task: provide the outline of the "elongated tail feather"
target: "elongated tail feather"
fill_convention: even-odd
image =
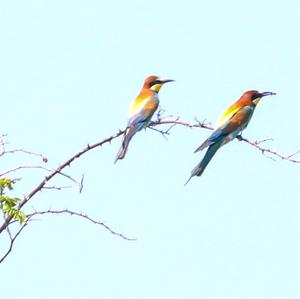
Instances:
[[[201,176],[207,166],[217,151],[221,146],[222,142],[218,142],[209,146],[203,158],[199,164],[192,170],[190,178],[189,178],[185,184],[186,185],[190,180],[193,176]]]
[[[216,143],[210,146],[209,147],[200,163],[192,170],[192,176],[201,176],[207,166],[219,148],[220,147],[220,143]]]
[[[207,147],[212,146],[210,145],[215,144],[222,140],[224,140],[223,139],[225,135],[223,129],[219,129],[215,131],[214,131],[209,138],[204,141],[194,152],[195,153],[199,151],[201,151]]]
[[[208,139],[198,147],[194,152],[195,153],[196,153],[203,150],[204,149],[210,145],[212,141],[209,139]]]
[[[126,155],[129,143],[132,138],[140,129],[139,127],[133,126],[129,126],[126,130],[126,131],[123,138],[122,144],[117,155],[114,163],[116,163],[119,159],[123,159],[125,156]]]

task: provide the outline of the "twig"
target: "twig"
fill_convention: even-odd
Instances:
[[[108,231],[112,234],[117,236],[125,240],[130,241],[134,241],[137,239],[127,237],[120,233],[118,233],[102,222],[98,221],[93,219],[87,215],[77,212],[71,211],[67,209],[59,210],[49,210],[51,209],[44,211],[36,211],[32,213],[27,215],[27,218],[30,219],[38,215],[53,214],[58,215],[63,214],[67,214],[71,216],[76,216],[84,219],[94,224],[98,225],[102,227]]]
[[[80,183],[79,193],[81,193],[82,192],[84,179],[84,174],[82,174],[82,177]]]
[[[0,156],[2,156],[5,154],[13,154],[17,152],[26,153],[24,154],[32,155],[38,157],[40,157],[44,163],[46,163],[48,162],[48,158],[45,156],[41,154],[37,153],[22,149],[18,149],[6,150],[5,144],[6,146],[8,143],[9,142],[4,142],[3,138],[8,136],[6,135],[8,134],[2,134],[0,137],[0,145],[2,149],[1,153],[0,151]]]
[[[13,169],[11,169],[7,171],[0,174],[0,177],[5,176],[10,173],[15,172],[22,169],[40,169],[44,170],[48,172],[52,171],[51,170],[41,166],[27,165],[22,165],[24,166],[19,166]]]
[[[12,154],[18,152],[24,153],[30,155],[37,156],[35,157],[40,157],[44,163],[47,163],[48,162],[48,158],[45,156],[41,154],[25,150],[21,149],[15,149],[11,150],[7,150],[5,151],[6,155],[8,153]]]
[[[73,187],[71,186],[47,186],[43,187],[43,189],[53,190],[57,190],[60,191],[64,189],[68,189]]]
[[[246,138],[245,138],[240,135],[236,137],[239,141],[243,141],[258,149],[263,155],[269,158],[273,158],[265,154],[269,154],[279,158],[282,160],[288,161],[294,163],[300,163],[300,160],[292,159],[290,159],[299,153],[300,153],[300,151],[298,151],[290,155],[285,156],[279,153],[268,148],[261,147],[260,144],[267,141],[271,140],[273,139],[265,139],[261,141],[251,141]]]
[[[41,169],[46,171],[49,172],[54,171],[49,169],[48,169],[42,166],[26,165],[22,165],[24,166],[19,166],[15,168],[11,169],[0,174],[0,177],[6,176],[6,175],[17,171],[23,169]],[[80,194],[83,188],[83,176],[84,178],[83,174],[80,182],[77,181],[69,175],[66,174],[62,172],[59,172],[60,175],[65,177],[73,182],[77,185],[78,185],[80,192]]]
[[[149,129],[153,130],[160,133],[162,137],[166,140],[168,140],[168,137],[167,139],[166,135],[170,135],[169,130],[170,132],[170,128],[164,131],[162,130],[157,129],[153,127],[149,126]],[[171,125],[170,127],[172,127]]]
[[[58,174],[61,174],[63,169],[68,166],[70,166],[72,162],[91,150],[110,142],[120,136],[124,134],[125,130],[118,130],[120,131],[111,136],[101,141],[91,145],[88,144],[86,147],[77,153],[60,165],[44,178],[19,204],[18,209],[20,209],[33,197],[54,177]],[[151,123],[148,127],[154,127],[160,125],[169,125],[173,126],[178,125],[191,128],[202,128],[210,130],[213,130],[212,126],[208,123],[205,120],[201,122],[196,119],[194,124],[190,122],[182,120],[178,116],[177,118],[173,118],[169,116],[165,117],[161,117],[163,112],[157,115],[160,117],[157,121]],[[267,153],[283,160],[289,161],[295,163],[300,163],[300,160],[292,159],[290,158],[294,156],[299,152],[297,152],[291,155],[285,156],[274,151],[268,148],[265,148],[259,145],[267,140],[259,142],[253,142],[239,135],[238,139],[242,141],[246,142],[260,151],[264,155]],[[13,218],[12,216],[9,216],[0,227],[0,234],[9,224]],[[82,189],[82,183],[81,181],[80,190]]]
[[[13,247],[14,243],[16,239],[20,234],[25,227],[26,227],[28,223],[28,219],[25,220],[25,221],[17,232],[14,236],[13,238],[10,232],[8,227],[6,228],[8,232],[8,234],[10,238],[10,245],[7,251],[0,259],[0,262],[1,264],[10,253]]]
[[[180,125],[185,127],[194,128],[202,128],[210,130],[213,130],[213,127],[204,121],[202,121],[202,122],[196,119],[196,123],[191,123],[187,121],[180,119],[179,117],[175,118],[170,117],[166,117],[150,124],[150,126],[164,125],[167,124],[176,125]]]
[[[73,182],[77,185],[78,185],[79,189],[79,193],[81,193],[83,188],[83,180],[84,176],[83,174],[80,182],[77,181],[69,175],[65,174],[66,173],[59,172],[59,174],[67,178]]]
[[[25,196],[23,200],[19,203],[18,208],[19,209],[20,209],[33,197],[40,191],[41,191],[48,181],[49,181],[58,174],[61,174],[62,171],[65,167],[70,166],[71,163],[89,151],[103,145],[103,144],[108,143],[109,143],[114,139],[118,137],[123,134],[124,134],[125,130],[120,130],[117,133],[101,141],[91,145],[88,144],[85,148],[77,153],[60,165],[43,179],[27,196]],[[13,218],[12,216],[8,216],[4,222],[0,227],[0,234],[8,226],[10,222]]]

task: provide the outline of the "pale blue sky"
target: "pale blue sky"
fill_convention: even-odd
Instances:
[[[199,299],[263,299],[300,298],[300,252],[299,183],[300,165],[268,159],[248,145],[235,141],[220,150],[201,178],[194,178],[187,187],[183,186],[192,169],[202,156],[192,152],[209,135],[208,131],[175,127],[167,142],[157,133],[151,130],[142,131],[132,141],[126,159],[113,165],[121,140],[117,140],[88,154],[71,166],[67,172],[78,178],[85,172],[85,185],[82,195],[75,190],[43,191],[25,208],[67,208],[87,213],[127,236],[138,238],[135,242],[124,241],[93,225],[70,217],[46,217],[30,225],[16,243],[13,253],[0,267],[1,297],[38,299],[43,298],[104,299]],[[146,75],[155,74],[177,81],[164,87],[160,93],[161,105],[168,113],[192,121],[196,118],[215,122],[222,111],[248,89],[278,92],[277,96],[263,99],[244,135],[253,140],[275,138],[267,145],[281,153],[288,154],[300,149],[300,139],[298,125],[300,102],[299,56],[300,50],[300,1],[191,1],[90,1],[39,1],[10,1],[0,3],[1,60],[0,79],[0,98],[2,103],[1,132],[7,133],[12,147],[21,147],[45,154],[49,159],[48,168],[57,166],[86,145],[107,137],[126,125],[129,104],[138,92]],[[17,173],[24,178],[16,188],[16,195],[21,196],[28,193],[44,176],[43,172],[34,170]],[[37,159],[19,155],[2,159],[2,167],[6,169],[19,164],[37,164]],[[56,184],[70,184],[57,179]]]

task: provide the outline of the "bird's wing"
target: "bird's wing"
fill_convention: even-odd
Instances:
[[[128,125],[135,125],[149,122],[154,113],[158,107],[159,103],[158,99],[154,96],[153,96],[143,99],[139,99],[139,98],[135,100],[130,109],[128,123]]]
[[[223,125],[219,127],[216,131],[220,130],[225,134],[223,135],[228,135],[233,133],[237,133],[236,134],[235,138],[240,132],[246,128],[251,118],[254,111],[254,107],[249,106],[245,106],[236,111],[231,117],[231,118],[226,121]]]
[[[219,128],[221,126],[227,122],[239,109],[241,109],[235,102],[234,104],[230,106],[223,112],[215,126],[215,129]]]
[[[197,152],[207,147],[224,139],[224,144],[233,139],[244,129],[245,129],[249,122],[253,113],[254,108],[250,106],[246,106],[237,110],[220,126],[215,129],[208,139],[207,139],[194,151]],[[226,139],[224,138],[229,137]]]

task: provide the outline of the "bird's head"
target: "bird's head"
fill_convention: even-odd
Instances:
[[[247,98],[256,106],[258,104],[262,97],[273,95],[276,95],[276,93],[272,92],[260,92],[255,90],[251,90],[246,92],[245,91],[244,96]]]
[[[146,88],[156,92],[160,92],[159,91],[163,84],[170,82],[172,82],[175,80],[167,79],[163,80],[161,79],[157,76],[152,75],[148,77],[145,80],[144,84],[144,88]]]

